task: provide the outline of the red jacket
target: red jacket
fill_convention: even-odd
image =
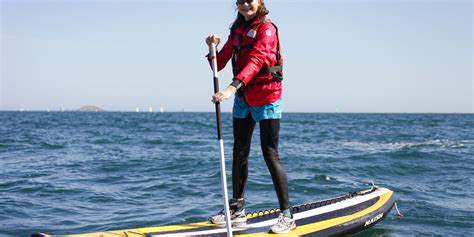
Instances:
[[[233,66],[234,74],[234,78],[240,80],[244,83],[243,90],[243,96],[248,105],[253,106],[260,106],[274,102],[282,97],[282,83],[275,81],[270,72],[259,72],[264,67],[273,67],[277,61],[276,57],[278,41],[277,30],[268,18],[265,20],[255,19],[247,29],[242,25],[231,32],[226,43],[217,55],[218,71],[222,70],[233,55],[235,49],[235,62]],[[283,60],[280,58],[280,65],[283,65]],[[240,50],[236,49],[240,46]]]

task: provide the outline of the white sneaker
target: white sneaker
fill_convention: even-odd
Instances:
[[[245,212],[245,209],[240,210],[236,211],[232,209],[230,209],[230,215],[231,223],[233,227],[240,227],[246,224],[247,220]],[[221,226],[225,226],[226,224],[225,211],[223,210],[217,214],[209,218],[209,221],[214,224]]]
[[[278,218],[277,223],[270,227],[270,230],[269,230],[271,233],[282,234],[290,232],[292,230],[296,229],[296,225],[295,220],[281,213]]]

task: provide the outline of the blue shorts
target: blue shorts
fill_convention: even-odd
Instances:
[[[266,104],[262,106],[250,106],[241,98],[236,95],[234,100],[233,109],[233,118],[246,118],[248,115],[250,113],[254,121],[258,122],[265,119],[281,119],[282,115],[282,100],[281,98],[276,101],[272,103]]]

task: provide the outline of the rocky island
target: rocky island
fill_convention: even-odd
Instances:
[[[87,105],[83,106],[76,111],[83,112],[104,112],[105,110],[93,105]]]

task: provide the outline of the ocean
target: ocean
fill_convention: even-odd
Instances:
[[[203,221],[222,209],[218,148],[214,113],[197,113],[47,112],[0,112],[0,236],[28,236],[33,233],[66,234],[184,223]],[[474,114],[362,114],[340,113],[285,113],[281,121],[280,144],[280,156],[289,178],[290,203],[296,204],[323,199],[369,188],[372,183],[395,191],[399,211],[405,216],[399,218],[394,210],[381,223],[354,236],[474,236]],[[246,199],[248,211],[275,208],[278,204],[271,180],[261,154],[257,127],[254,133],[249,163],[250,168]],[[230,113],[223,113],[223,128],[228,180],[230,186],[232,147],[232,118]]]

